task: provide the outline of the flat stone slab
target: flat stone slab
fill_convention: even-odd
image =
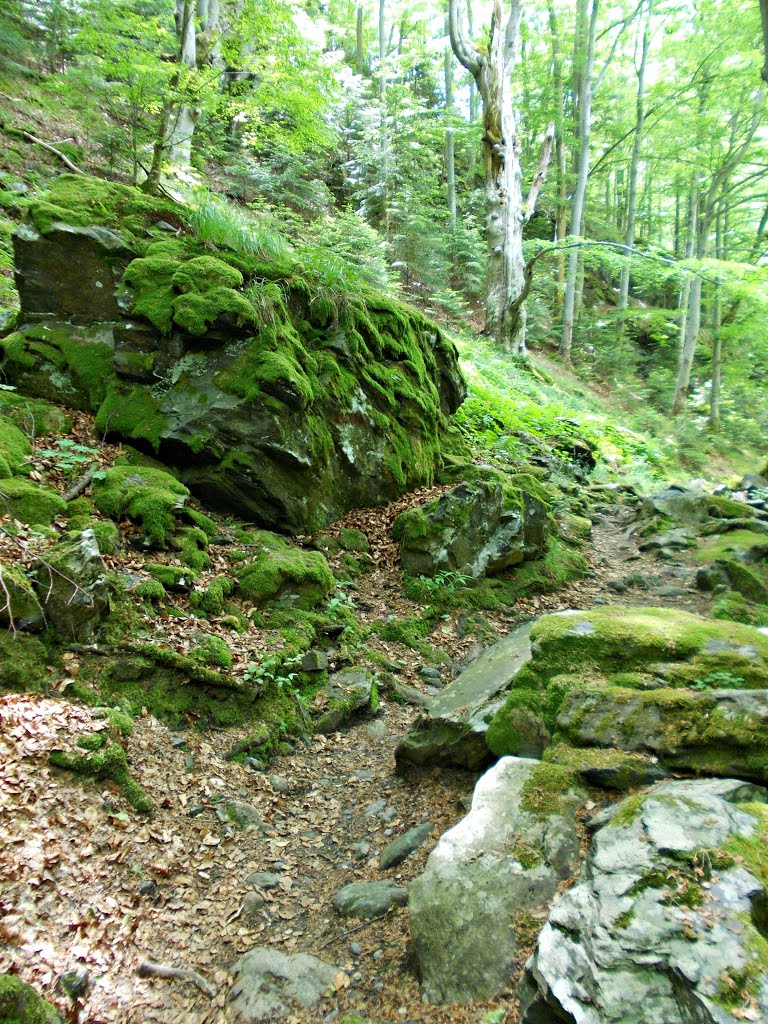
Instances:
[[[335,896],[334,903],[337,910],[343,917],[352,917],[366,919],[372,919],[382,916],[395,906],[404,906],[408,899],[408,893],[406,889],[388,880],[380,881],[351,883],[341,889]]]
[[[479,768],[491,758],[485,740],[488,721],[503,703],[505,692],[521,669],[532,657],[529,635],[532,623],[525,623],[514,630],[505,638],[489,648],[475,661],[437,695],[398,746],[395,757],[398,763],[454,765],[471,769]]]
[[[339,969],[310,954],[288,954],[269,947],[257,947],[244,955],[234,966],[235,982],[228,997],[229,1005],[238,1024],[257,1024],[261,1022],[280,1020],[301,1010],[313,1010],[332,989]]]
[[[434,825],[430,823],[424,823],[411,829],[391,842],[380,854],[379,867],[383,870],[396,866],[401,863],[409,856],[420,848],[434,830]]]

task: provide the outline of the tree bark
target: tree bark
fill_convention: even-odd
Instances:
[[[561,241],[566,237],[567,223],[567,161],[565,139],[565,94],[560,43],[559,29],[554,0],[548,0],[548,11],[552,52],[552,65],[553,83],[556,99],[556,120],[555,149],[557,173],[557,196],[555,241]],[[563,303],[565,280],[565,255],[562,251],[557,254],[557,286],[555,300],[558,306]]]
[[[357,8],[356,19],[356,72],[359,76],[363,76],[363,7],[360,3]]]
[[[579,147],[577,161],[577,179],[573,203],[570,232],[574,236],[581,235],[589,167],[590,128],[592,99],[592,76],[594,60],[596,29],[599,0],[592,0],[585,61],[582,69],[577,65],[575,77],[578,83],[577,105],[579,112]],[[571,363],[573,331],[575,317],[576,295],[579,261],[579,249],[575,246],[569,253],[563,316],[563,329],[560,347],[560,355],[564,362]]]
[[[681,289],[680,306],[680,322],[677,381],[671,411],[671,415],[679,415],[684,405],[690,381],[690,377],[698,334],[700,313],[701,278],[697,276],[692,279],[686,278]],[[685,252],[686,259],[690,259],[699,252],[700,244],[696,238],[700,236],[699,213],[699,175],[693,174],[689,198],[688,225]]]
[[[645,79],[650,40],[651,21],[653,14],[653,0],[648,0],[647,14],[643,34],[640,64],[637,73],[638,81],[636,107],[636,125],[629,174],[629,184],[627,206],[627,217],[624,241],[626,246],[634,248],[637,198],[637,189],[640,159],[644,137],[645,115]],[[620,282],[619,311],[625,311],[628,306],[630,275],[629,260],[622,269]]]
[[[768,0],[760,0],[760,7],[762,24],[765,61],[761,74],[764,81],[768,83]]]

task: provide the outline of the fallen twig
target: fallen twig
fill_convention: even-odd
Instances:
[[[82,494],[92,482],[95,474],[100,467],[100,463],[94,462],[89,465],[85,473],[76,480],[62,496],[63,500],[68,503]]]
[[[177,979],[190,982],[211,999],[215,998],[217,991],[203,976],[194,970],[177,968],[148,961],[144,961],[137,967],[137,974],[141,977],[157,977],[169,979]]]

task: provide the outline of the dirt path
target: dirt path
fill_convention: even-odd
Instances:
[[[85,967],[92,983],[80,1009],[80,1024],[201,1024],[224,1021],[230,967],[240,954],[257,945],[314,953],[340,967],[339,990],[318,1013],[291,1017],[291,1023],[331,1021],[352,1008],[371,1021],[469,1024],[483,1020],[488,1010],[502,1009],[509,1024],[517,1018],[511,993],[479,1006],[439,1008],[422,1005],[409,949],[406,909],[370,923],[345,922],[333,911],[333,895],[347,882],[388,877],[406,885],[421,869],[438,836],[462,816],[475,779],[470,774],[441,770],[401,778],[394,773],[394,747],[415,716],[416,709],[383,699],[378,718],[331,737],[314,737],[261,773],[226,760],[234,735],[172,732],[149,717],[140,721],[126,746],[138,777],[159,809],[149,823],[126,812],[122,801],[90,784],[81,787],[47,767],[45,753],[105,724],[93,711],[59,699],[13,695],[0,700],[0,854],[1,970],[14,969],[65,1009],[71,1004],[55,986],[60,973]],[[702,612],[707,601],[694,590],[691,567],[639,553],[631,532],[632,512],[619,507],[607,511],[596,525],[592,545],[593,575],[558,594],[520,602],[512,615],[488,616],[500,633],[514,620],[568,607],[590,607],[593,602],[666,605]],[[391,838],[426,820],[435,825],[432,838],[400,867],[381,873],[376,856]],[[134,969],[143,958],[201,971],[220,993],[212,1002],[187,982],[137,979]],[[359,587],[372,616],[400,606],[391,571],[382,564]],[[451,622],[439,641],[458,659],[472,646]],[[276,888],[257,891],[247,879],[260,870],[278,875]],[[416,654],[403,666],[403,679],[421,687]],[[231,816],[252,816],[253,825],[242,829]]]

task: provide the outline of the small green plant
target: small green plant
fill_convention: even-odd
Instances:
[[[455,571],[444,570],[439,572],[433,578],[422,575],[417,577],[405,576],[405,583],[406,593],[415,600],[424,603],[429,603],[439,595],[447,593],[453,594],[470,586],[477,581],[474,577]]]
[[[245,681],[254,683],[266,689],[273,688],[280,692],[287,691],[296,695],[294,684],[299,674],[297,670],[300,661],[297,657],[285,661],[277,655],[269,655],[259,663],[249,663],[243,675]]]
[[[64,474],[68,474],[75,470],[92,461],[99,456],[99,449],[90,446],[81,444],[67,438],[59,438],[54,443],[54,447],[41,450],[35,453],[35,459],[45,459],[51,461],[56,469]]]
[[[702,691],[716,689],[740,689],[744,688],[745,682],[744,678],[727,671],[718,671],[710,673],[701,679],[694,680],[691,685],[691,689]]]
[[[329,600],[326,606],[327,612],[332,616],[343,609],[354,609],[356,606],[353,596],[348,592],[346,588],[353,586],[352,581],[342,581],[337,584],[334,594]]]

